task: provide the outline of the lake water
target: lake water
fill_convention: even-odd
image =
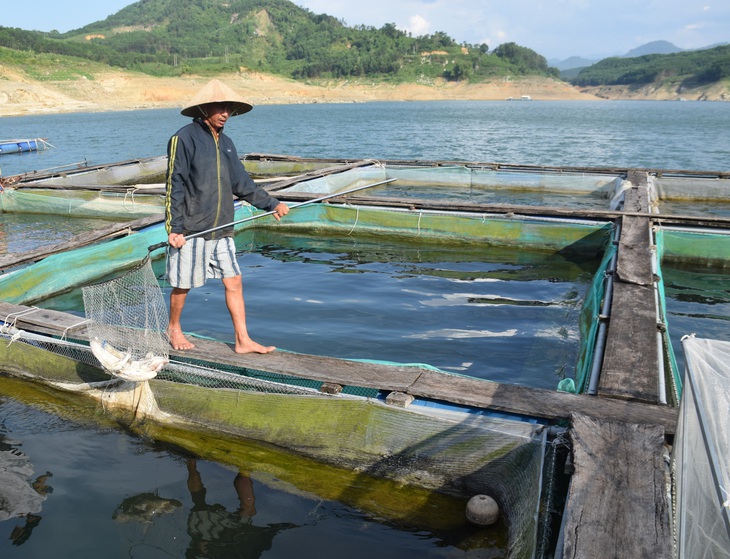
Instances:
[[[627,101],[599,102],[422,102],[256,106],[253,111],[230,122],[227,131],[241,153],[274,153],[311,157],[393,159],[434,159],[564,166],[625,167],[708,170],[727,170],[730,165],[730,103]],[[188,121],[174,109],[104,113],[0,117],[0,139],[45,137],[55,148],[40,153],[2,156],[0,166],[6,175],[83,161],[95,164],[164,154],[169,136]]]
[[[360,238],[344,239],[293,238],[258,232],[238,237],[251,329],[261,341],[295,351],[356,358],[378,358],[401,362],[421,362],[490,379],[550,388],[575,365],[577,307],[597,264],[592,260],[579,262],[501,250],[449,249]],[[40,409],[0,395],[0,453],[24,454],[35,469],[31,481],[48,471],[48,491],[36,518],[0,521],[0,557],[269,557],[274,558],[335,556],[360,557],[502,557],[504,552],[496,532],[494,545],[468,555],[463,544],[475,534],[398,525],[335,500],[318,499],[303,488],[288,490],[261,472],[251,471],[257,513],[227,535],[232,541],[214,540],[205,553],[187,525],[195,504],[189,488],[191,462],[179,453],[150,445],[113,428],[82,420],[83,413],[67,414],[52,406]],[[730,103],[668,102],[534,102],[524,103],[486,102],[428,102],[260,106],[227,127],[241,153],[273,153],[312,157],[390,159],[435,159],[570,166],[727,170],[730,166]],[[0,118],[0,138],[45,137],[56,148],[42,152],[1,156],[0,165],[5,176],[84,161],[95,164],[164,154],[168,136],[187,121],[175,109]],[[670,327],[678,351],[680,333],[693,331],[711,338],[729,336],[730,285],[723,271],[669,270],[667,280]],[[186,327],[221,340],[230,336],[219,284],[192,291]],[[207,491],[207,505],[226,515],[238,514],[239,505],[233,483],[236,472],[228,465],[200,459],[195,464]],[[152,494],[164,499],[169,511],[147,521],[114,513],[126,499]],[[51,302],[57,308],[80,312],[79,293],[70,293]],[[513,328],[524,336],[508,335]]]

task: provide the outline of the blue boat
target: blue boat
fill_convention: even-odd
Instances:
[[[0,140],[0,154],[17,153],[29,152],[43,150],[54,147],[43,138],[36,138],[34,139],[22,139]]]

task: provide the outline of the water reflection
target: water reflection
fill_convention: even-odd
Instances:
[[[116,521],[122,523],[136,522],[151,523],[156,518],[163,514],[172,513],[178,508],[182,507],[182,503],[175,499],[169,499],[161,497],[155,492],[147,492],[124,499],[111,518]]]
[[[43,501],[54,490],[46,483],[52,475],[49,471],[30,482],[33,472],[33,466],[28,456],[18,448],[19,443],[7,439],[4,435],[0,433],[0,522],[12,518],[25,519],[23,523],[18,523],[11,531],[10,538],[14,546],[19,546],[23,544],[31,537],[33,530],[41,521],[40,513]]]
[[[259,526],[253,524],[253,518],[256,514],[253,482],[248,474],[239,471],[232,482],[240,505],[235,511],[229,511],[222,504],[209,504],[206,500],[206,490],[200,474],[197,469],[196,460],[187,460],[188,477],[187,484],[193,503],[188,518],[188,533],[191,539],[190,546],[186,552],[186,558],[211,557],[228,557],[257,558],[270,549],[274,539],[280,531],[298,526],[290,523],[281,523]]]
[[[730,313],[730,277],[725,268],[699,268],[695,265],[672,262],[664,262],[662,267],[664,286],[666,296],[667,322],[679,371],[683,371],[685,366],[685,356],[682,350],[681,337],[694,333],[698,337],[730,341],[730,331],[728,324]]]
[[[234,557],[256,559],[271,548],[274,540],[281,531],[299,526],[292,523],[278,523],[259,526],[252,521],[257,512],[253,481],[248,473],[239,470],[232,482],[238,505],[235,509],[229,510],[224,504],[207,502],[207,492],[195,459],[187,459],[186,463],[187,477],[186,485],[192,501],[187,517],[187,532],[190,539],[184,557],[189,558],[203,558]],[[124,499],[114,512],[113,519],[120,523],[132,523],[151,524],[163,515],[175,512],[184,505],[179,500],[163,497],[154,492],[146,492]]]

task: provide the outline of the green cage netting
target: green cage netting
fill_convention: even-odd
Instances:
[[[133,421],[206,432],[235,441],[237,437],[261,441],[333,466],[453,496],[493,495],[499,504],[508,529],[509,557],[516,559],[543,557],[547,534],[539,528],[548,429],[536,422],[494,415],[481,411],[417,401],[407,408],[386,404],[383,394],[363,389],[374,396],[332,395],[319,392],[320,382],[271,374],[245,368],[224,370],[209,363],[181,361],[171,358],[152,379],[141,382],[127,382],[96,369],[79,365],[98,365],[97,359],[85,341],[24,331],[8,323],[0,329],[1,354],[7,361],[36,354],[23,368],[23,377],[31,376],[63,390],[81,392],[100,400],[105,410],[125,409],[134,414]],[[36,358],[49,352],[64,358],[48,367],[48,357]],[[33,371],[29,363],[33,362],[41,364]],[[450,373],[431,371],[445,376],[446,383]]]

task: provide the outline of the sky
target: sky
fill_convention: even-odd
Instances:
[[[443,31],[459,43],[486,44],[492,49],[503,43],[512,42],[534,50],[551,61],[559,61],[575,56],[593,59],[622,54],[651,41],[665,40],[683,49],[701,48],[720,43],[730,42],[730,2],[724,0],[392,0],[293,0],[296,4],[318,14],[325,13],[340,19],[348,26],[363,25],[377,27],[392,23],[398,28],[415,36]],[[106,18],[134,2],[130,0],[34,0],[28,9],[4,10],[0,16],[0,25],[30,30],[66,32]]]

